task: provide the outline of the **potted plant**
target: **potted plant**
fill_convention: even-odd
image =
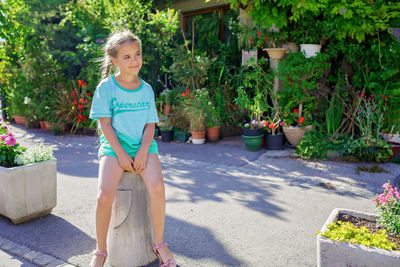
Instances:
[[[28,149],[19,146],[12,133],[8,130],[7,125],[1,122],[0,129],[0,214],[10,219],[13,223],[17,224],[31,220],[49,214],[56,205],[57,187],[57,171],[56,160],[53,155],[52,148],[41,146]]]
[[[317,242],[317,258],[318,266],[400,266],[400,253],[399,249],[400,241],[400,194],[397,188],[393,188],[388,182],[383,185],[385,191],[374,199],[379,214],[373,214],[344,209],[334,209],[322,228],[318,233]]]
[[[208,97],[209,94],[207,93],[207,99],[205,100],[208,100],[206,108],[206,119],[207,135],[207,139],[210,141],[216,141],[219,139],[220,133],[220,120],[219,115],[216,109],[214,104],[212,102],[210,97]]]
[[[276,115],[271,119],[267,120],[266,124],[265,125],[266,130],[265,137],[265,147],[266,149],[275,150],[282,149],[284,140],[284,136],[280,131],[280,127],[284,125],[284,122],[281,121],[278,114],[274,114]]]
[[[241,62],[242,66],[247,65],[249,60],[253,58],[256,62],[258,57],[257,49],[262,47],[263,39],[260,34],[258,30],[254,27],[243,25],[241,23],[234,21],[230,21],[230,28],[232,32],[237,38],[238,42],[238,46],[242,53],[242,60]]]
[[[205,95],[209,93],[207,91],[204,87],[203,89],[198,89],[193,92],[189,89],[181,93],[179,100],[178,109],[182,110],[189,123],[189,130],[192,136],[192,144],[204,144],[205,140],[206,130],[206,118],[207,102],[205,102]]]
[[[171,142],[173,139],[173,125],[171,125],[170,115],[163,115],[165,116],[160,116],[160,122],[156,124],[158,126],[160,131],[161,139],[164,142]]]
[[[297,146],[305,131],[312,129],[312,113],[316,108],[315,97],[312,91],[319,88],[319,79],[321,79],[325,71],[329,66],[328,59],[328,55],[324,54],[319,54],[315,57],[307,58],[299,51],[294,53],[289,53],[285,60],[281,61],[278,67],[278,76],[283,84],[283,88],[278,91],[278,97],[280,104],[283,108],[284,125],[283,130],[287,139],[292,145]]]

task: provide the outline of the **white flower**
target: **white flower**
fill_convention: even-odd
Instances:
[[[50,107],[49,106],[45,106],[45,109],[50,109]]]
[[[47,147],[43,145],[42,145],[31,148],[28,148],[25,152],[15,157],[15,163],[19,165],[24,165],[32,163],[44,161],[52,159],[54,159],[53,149],[51,147]]]
[[[24,100],[24,104],[28,104],[31,100],[29,97],[25,96]]]

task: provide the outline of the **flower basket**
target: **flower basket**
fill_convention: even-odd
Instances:
[[[345,242],[336,242],[324,237],[319,234],[317,238],[317,266],[363,266],[367,267],[384,266],[400,266],[400,251],[387,250],[378,248],[367,247],[359,244],[352,244]],[[340,214],[345,214],[371,221],[377,221],[378,215],[345,209],[334,209],[320,231],[323,233],[328,230],[327,225],[334,222],[337,222]]]
[[[295,127],[291,126],[287,127],[283,127],[283,131],[289,143],[295,146],[299,145],[301,139],[302,139],[306,132],[313,129],[313,126],[311,125],[304,127]]]

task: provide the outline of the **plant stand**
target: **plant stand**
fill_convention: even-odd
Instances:
[[[15,224],[26,222],[48,215],[56,205],[57,201],[57,160],[50,160],[11,168],[0,167],[0,214],[9,218]]]
[[[391,267],[400,266],[400,252],[368,247],[357,244],[352,244],[345,242],[335,242],[318,234],[317,241],[317,267],[332,266],[354,266],[373,267],[380,266]],[[324,232],[328,230],[327,225],[338,220],[339,214],[346,214],[372,221],[377,221],[378,215],[367,213],[344,209],[334,209],[325,223],[320,232]]]
[[[152,250],[153,235],[149,204],[149,199],[148,192],[140,175],[124,172],[123,176],[120,181],[118,189],[116,193],[112,208],[112,212],[107,240],[109,257],[108,262],[113,266],[143,266],[153,262],[156,258]]]
[[[265,48],[267,49],[263,49],[268,52],[269,57],[275,62],[271,62],[270,60],[270,65],[273,70],[276,70],[280,60],[284,57],[287,50],[287,48]],[[279,88],[279,81],[278,77],[275,76],[274,79],[274,89],[276,92]]]

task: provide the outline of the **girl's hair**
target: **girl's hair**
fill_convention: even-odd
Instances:
[[[123,30],[121,31],[116,31],[111,34],[108,38],[106,43],[103,48],[104,53],[104,57],[99,60],[101,64],[101,69],[102,79],[108,77],[111,71],[113,64],[110,57],[117,57],[118,49],[124,44],[130,42],[136,42],[140,45],[140,50],[142,50],[142,46],[141,41],[138,36],[137,36],[128,30]]]

